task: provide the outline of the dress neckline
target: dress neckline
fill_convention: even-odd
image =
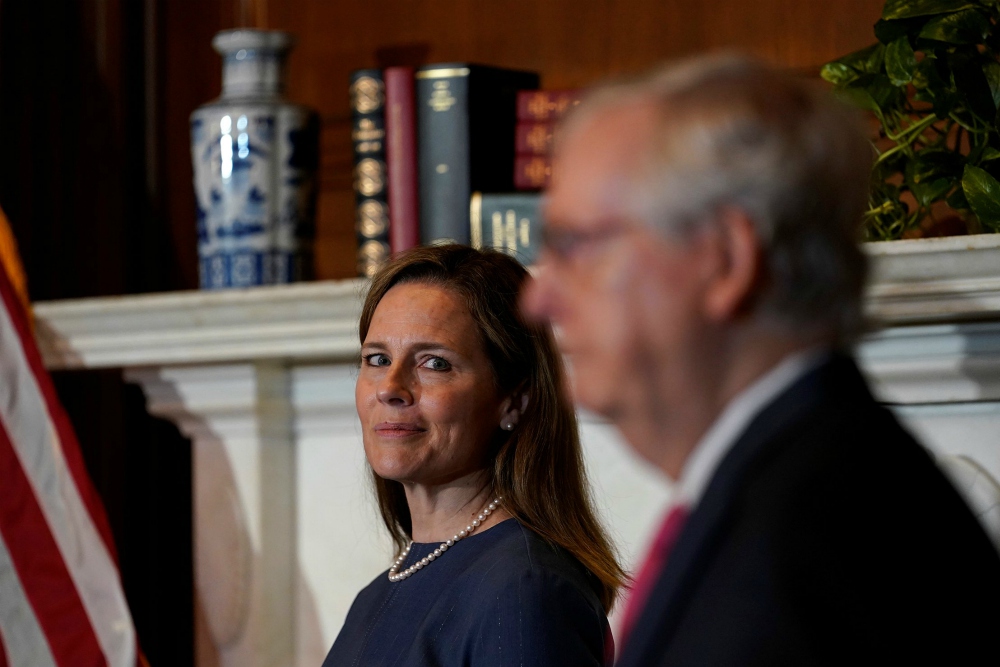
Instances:
[[[467,542],[475,540],[480,537],[489,534],[494,530],[506,525],[511,522],[517,523],[515,517],[510,517],[484,530],[477,531],[462,540],[462,542]],[[412,548],[421,548],[430,547],[435,548],[440,545],[443,541],[436,541],[432,542],[412,542]]]

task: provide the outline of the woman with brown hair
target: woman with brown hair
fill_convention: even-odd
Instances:
[[[614,651],[606,617],[625,576],[590,501],[574,412],[564,395],[561,362],[548,328],[523,322],[518,313],[518,294],[528,275],[516,261],[500,253],[450,245],[414,249],[388,264],[374,279],[364,304],[359,329],[363,355],[355,394],[366,455],[372,470],[379,510],[400,554],[392,566],[359,594],[323,666],[415,665],[493,667],[502,665],[555,666],[611,665]]]

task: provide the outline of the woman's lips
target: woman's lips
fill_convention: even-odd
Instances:
[[[424,432],[426,430],[417,424],[413,423],[402,423],[384,422],[377,425],[374,430],[378,435],[386,437],[405,437]]]

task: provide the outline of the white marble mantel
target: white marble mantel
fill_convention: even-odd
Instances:
[[[313,667],[321,662],[356,591],[387,565],[389,554],[370,501],[353,401],[357,319],[364,282],[342,281],[216,292],[188,292],[36,303],[37,335],[46,364],[52,370],[124,368],[125,379],[143,386],[151,413],[173,420],[194,443],[196,588],[208,630],[199,634],[199,651],[221,665]],[[866,248],[875,266],[867,300],[868,313],[886,328],[867,337],[858,348],[859,358],[876,391],[935,451],[970,455],[1000,478],[1000,235],[872,244]],[[600,504],[630,564],[641,551],[670,489],[631,458],[610,427],[583,415],[583,439]]]

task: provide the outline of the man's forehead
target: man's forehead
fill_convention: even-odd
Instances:
[[[649,105],[629,105],[602,109],[589,113],[570,126],[555,154],[552,181],[545,204],[546,217],[554,224],[559,225],[564,222],[585,222],[623,214],[630,187],[650,140],[654,117]]]
[[[647,143],[654,128],[657,115],[656,107],[652,102],[637,99],[632,103],[601,107],[593,111],[581,110],[579,119],[572,119],[556,146],[556,157],[567,152],[600,150],[606,152],[623,153],[634,152]]]

